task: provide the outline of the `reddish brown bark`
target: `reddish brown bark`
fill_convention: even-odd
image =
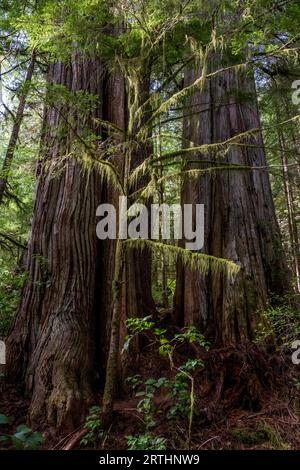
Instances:
[[[112,288],[116,246],[114,240],[101,241],[96,238],[96,208],[100,203],[109,202],[117,205],[119,195],[116,189],[105,184],[99,172],[92,169],[84,171],[77,151],[86,151],[84,143],[89,131],[99,136],[100,145],[112,146],[114,153],[113,159],[122,175],[124,158],[120,144],[123,138],[122,133],[115,133],[99,122],[97,118],[114,123],[121,129],[126,129],[126,95],[123,77],[116,73],[107,73],[100,60],[90,60],[76,55],[69,64],[57,63],[51,66],[48,80],[49,84],[64,86],[71,93],[83,91],[96,97],[95,107],[83,113],[70,104],[60,105],[59,100],[52,102],[49,92],[43,135],[41,158],[34,213],[27,257],[28,280],[24,286],[14,325],[8,340],[8,373],[11,380],[23,382],[27,395],[31,398],[30,419],[35,422],[46,418],[49,424],[71,429],[81,422],[92,397],[97,376],[102,384],[108,349],[113,305]],[[151,298],[151,267],[149,255],[141,265],[139,255],[134,255],[127,265],[132,274],[127,278],[122,301],[124,308],[123,323],[128,315],[143,314],[143,303],[148,293]],[[74,150],[78,154],[75,160],[71,155]],[[145,269],[148,261],[150,270]]]
[[[43,159],[36,194],[36,199],[27,259],[28,280],[24,287],[14,326],[8,341],[8,373],[11,379],[24,381],[27,394],[31,397],[30,416],[34,422],[46,416],[50,424],[72,428],[80,421],[83,416],[88,402],[91,397],[95,294],[96,286],[96,250],[95,211],[100,199],[100,175],[95,172],[83,173],[81,163],[70,157],[61,160],[73,150],[73,143],[78,142],[76,134],[80,135],[83,122],[92,131],[96,130],[92,118],[102,116],[98,102],[93,113],[85,118],[68,106],[56,105],[47,109],[46,116],[46,128],[43,145]],[[102,90],[102,67],[99,61],[85,59],[77,56],[68,64],[57,63],[50,67],[49,83],[63,85],[71,92],[84,91],[100,97]]]
[[[177,324],[196,324],[216,342],[228,345],[248,341],[254,338],[256,327],[260,320],[260,311],[265,308],[269,293],[282,294],[288,285],[286,266],[283,259],[280,235],[275,214],[261,133],[255,133],[239,145],[233,145],[227,148],[223,158],[216,155],[216,150],[205,154],[194,154],[191,158],[197,163],[189,163],[187,168],[208,168],[219,166],[221,162],[245,166],[265,167],[259,170],[226,170],[211,172],[206,172],[195,181],[185,180],[182,192],[182,203],[203,203],[205,207],[205,242],[203,252],[219,257],[232,260],[240,265],[241,271],[234,280],[230,276],[209,274],[204,276],[179,266],[175,299],[175,313]],[[184,144],[189,141],[195,145],[223,142],[230,138],[248,130],[260,127],[253,74],[230,69],[206,81],[203,91],[194,92],[187,100],[185,114],[191,113],[184,121]],[[200,69],[188,69],[185,74],[185,86],[191,83],[200,75]],[[211,70],[221,68],[221,63],[215,59]]]

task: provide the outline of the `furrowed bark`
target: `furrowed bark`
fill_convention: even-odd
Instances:
[[[236,278],[227,275],[210,273],[206,276],[191,271],[178,265],[177,288],[175,298],[175,321],[179,324],[195,324],[216,343],[227,345],[246,342],[254,339],[256,327],[261,320],[260,311],[265,308],[270,294],[283,294],[289,285],[287,271],[282,250],[281,240],[273,203],[268,173],[265,169],[243,170],[228,170],[224,169],[205,173],[195,180],[185,179],[182,192],[182,203],[203,203],[205,207],[205,240],[203,252],[212,255],[232,260],[240,265],[241,269]],[[184,119],[183,142],[189,142],[193,145],[210,144],[224,141],[243,132],[260,127],[253,74],[246,72],[241,72],[231,69],[207,80],[203,90],[192,94],[187,100],[185,114],[191,113],[190,117]],[[254,167],[266,167],[266,162],[261,133],[255,133],[239,143],[224,148],[223,156],[213,151],[200,155],[194,155],[190,158],[196,162],[187,163],[187,169],[219,167],[222,163]],[[192,83],[202,71],[196,68],[185,71],[185,85]],[[221,67],[220,59],[215,56],[210,65],[216,70]]]
[[[29,413],[32,423],[46,419],[50,425],[72,430],[83,418],[92,394],[95,292],[96,268],[96,208],[100,201],[101,191],[101,176],[93,170],[85,172],[77,158],[72,158],[69,154],[75,151],[74,144],[79,144],[75,133],[80,134],[83,123],[92,131],[96,130],[93,121],[93,117],[102,117],[98,101],[90,115],[84,117],[70,105],[55,105],[46,107],[46,128],[42,145],[43,159],[36,194],[36,198],[27,258],[28,279],[23,289],[20,303],[7,346],[8,351],[7,366],[9,379],[24,384],[27,395],[31,398]],[[76,55],[69,64],[57,63],[50,67],[49,84],[64,86],[71,94],[82,90],[98,97],[102,94],[103,65],[97,60],[92,60]],[[66,116],[72,127],[66,124]]]

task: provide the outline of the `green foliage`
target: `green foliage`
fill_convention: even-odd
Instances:
[[[176,418],[176,416],[181,416],[189,418],[191,414],[191,409],[193,397],[191,395],[191,382],[193,375],[198,369],[203,367],[205,365],[201,359],[189,359],[179,367],[180,372],[176,374],[175,378],[171,384],[170,390],[174,403],[168,411],[168,418]]]
[[[140,318],[142,317],[133,317],[126,320],[126,325],[129,331],[130,330],[133,334],[139,333],[143,331],[151,329],[154,325],[155,324],[153,321],[149,321],[151,317],[151,316]]]
[[[2,433],[0,433],[0,442],[10,442],[16,450],[37,450],[41,445],[43,441],[43,437],[41,433],[32,431],[33,430],[25,425],[19,425],[16,429],[15,433],[11,435]],[[0,414],[0,425],[5,425],[9,424],[9,420],[7,416]]]
[[[276,306],[270,306],[267,310],[263,312],[263,322],[258,327],[256,337],[256,341],[259,343],[264,342],[269,337],[275,336],[278,344],[285,350],[290,351],[291,344],[300,337],[300,313],[299,309],[285,299],[282,299],[281,303]]]
[[[197,328],[193,326],[188,326],[190,327],[185,327],[183,328],[181,333],[177,334],[174,336],[174,340],[179,342],[180,343],[185,342],[185,341],[191,344],[191,343],[195,343],[201,346],[207,351],[208,351],[210,344],[205,338],[197,329]]]
[[[170,394],[174,401],[174,404],[168,409],[167,413],[167,417],[171,419],[180,416],[188,417],[190,410],[190,384],[187,376],[181,373],[177,373],[174,380],[170,387]]]
[[[172,355],[173,351],[173,347],[170,341],[164,336],[160,335],[159,338],[159,344],[160,344],[159,348],[159,352],[161,356],[167,356]]]
[[[197,371],[205,365],[200,358],[190,358],[178,367],[174,366],[174,352],[176,348],[184,343],[190,344],[195,343],[208,350],[209,344],[200,332],[194,327],[187,327],[177,334],[170,341],[166,336],[166,329],[154,327],[154,322],[149,322],[149,317],[128,320],[126,324],[129,331],[133,328],[135,332],[128,336],[126,340],[128,343],[128,338],[132,339],[135,335],[148,330],[154,334],[160,355],[169,357],[171,371],[176,372],[172,380],[165,377],[155,378],[150,378],[144,381],[139,374],[127,379],[127,383],[131,386],[135,393],[135,397],[143,397],[138,403],[137,409],[143,418],[146,434],[141,436],[141,440],[133,441],[137,445],[145,445],[144,440],[145,435],[149,436],[149,429],[156,427],[156,417],[159,412],[155,404],[155,397],[159,395],[160,389],[163,388],[165,395],[170,397],[172,404],[168,409],[166,413],[166,419],[176,419],[180,417],[188,419],[188,446],[190,442],[192,424],[193,420],[195,399],[194,394],[194,376]]]
[[[27,273],[20,273],[18,274],[10,272],[4,269],[5,270],[0,271],[0,336],[5,336],[7,334],[13,318],[16,306],[18,302],[22,286],[27,278]]]
[[[37,432],[34,432],[29,428],[25,425],[18,426],[16,431],[12,437],[12,441],[14,446],[16,450],[24,450],[28,449],[33,450],[37,450],[43,442],[43,438],[41,434]]]
[[[144,383],[144,390],[140,391],[135,394],[136,397],[142,397],[137,406],[137,409],[142,416],[144,421],[146,430],[148,430],[156,425],[154,418],[156,411],[153,400],[160,388],[168,386],[168,380],[164,377],[162,377],[157,380],[153,378],[148,379]],[[131,382],[132,385],[132,379]]]
[[[125,339],[125,341],[123,347],[123,351],[128,351],[129,347],[131,341],[135,335],[144,331],[150,330],[154,325],[154,322],[150,321],[151,316],[148,316],[143,318],[139,317],[132,317],[126,320],[126,325],[128,329],[132,334],[128,334]]]
[[[86,419],[84,427],[87,431],[87,432],[80,442],[81,446],[90,446],[95,444],[97,440],[103,437],[103,433],[101,420],[100,416],[101,408],[97,406],[94,406],[90,408],[89,414]]]
[[[127,441],[129,451],[130,450],[166,450],[166,439],[162,437],[158,437],[150,434],[151,433],[145,433],[145,434],[137,436],[138,437],[131,436],[127,436]]]

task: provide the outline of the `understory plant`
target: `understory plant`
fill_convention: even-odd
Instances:
[[[27,273],[14,273],[7,270],[1,270],[0,266],[0,337],[5,337],[9,330],[11,324],[22,287],[27,277]]]
[[[90,446],[95,444],[97,440],[103,437],[102,423],[100,416],[101,410],[99,406],[94,406],[90,408],[88,416],[86,418],[84,428],[87,432],[80,442],[81,446]]]
[[[0,431],[0,442],[10,442],[13,446],[15,450],[37,450],[41,445],[43,441],[43,437],[41,433],[35,432],[30,428],[23,424],[18,426],[13,434],[7,434]],[[0,414],[0,425],[5,426],[9,424],[9,419],[6,415]]]
[[[166,450],[166,439],[162,437],[160,437],[154,436],[149,433],[145,433],[145,434],[137,436],[138,437],[131,436],[127,436],[127,443],[129,450]]]
[[[165,329],[157,328],[149,316],[142,318],[132,318],[127,320],[127,327],[129,333],[125,339],[123,351],[128,349],[131,341],[136,335],[147,331],[153,333],[158,349],[160,356],[168,357],[171,371],[175,373],[171,379],[164,377],[156,378],[150,378],[143,380],[140,375],[136,375],[127,379],[128,384],[132,387],[136,397],[141,398],[136,408],[142,417],[145,427],[145,434],[138,437],[128,436],[127,439],[130,449],[135,448],[140,445],[148,445],[151,440],[154,436],[150,434],[150,429],[156,427],[156,422],[155,418],[158,412],[155,403],[155,398],[160,390],[164,389],[167,395],[171,400],[172,404],[168,409],[166,415],[166,419],[174,419],[180,417],[187,419],[188,423],[187,445],[190,449],[191,439],[191,435],[195,410],[195,389],[194,380],[196,372],[205,365],[200,358],[190,358],[185,362],[179,365],[175,365],[174,354],[176,348],[185,343],[190,344],[196,344],[208,351],[209,343],[201,333],[193,326],[184,328],[170,340],[167,336]]]
[[[300,302],[300,296],[295,296],[287,295],[280,299],[272,299],[276,300],[263,312],[262,316],[263,322],[259,324],[259,328],[256,337],[256,343],[264,343],[268,337],[275,337],[277,343],[284,352],[290,352],[292,343],[300,338],[300,311],[298,306]]]

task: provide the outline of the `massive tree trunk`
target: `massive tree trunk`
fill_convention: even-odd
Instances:
[[[113,301],[112,288],[116,245],[114,240],[99,241],[96,237],[96,208],[100,203],[109,202],[118,207],[118,191],[102,181],[99,172],[93,169],[84,170],[80,161],[80,152],[85,150],[84,140],[89,138],[88,132],[99,135],[99,148],[111,146],[114,153],[113,160],[122,176],[124,156],[121,143],[123,138],[122,133],[114,133],[109,126],[102,126],[97,118],[116,124],[120,129],[126,129],[126,94],[123,77],[117,73],[107,73],[100,60],[88,60],[77,54],[69,64],[57,63],[51,66],[48,81],[49,85],[65,86],[70,93],[85,92],[96,98],[95,106],[88,111],[80,112],[80,106],[57,104],[50,89],[44,127],[39,177],[26,266],[29,276],[23,290],[14,325],[8,341],[8,374],[11,380],[24,382],[27,396],[31,397],[30,414],[32,422],[46,418],[51,425],[72,429],[80,422],[93,395],[93,387],[102,385],[109,341]],[[122,317],[123,323],[128,315],[149,314],[149,304],[142,304],[151,299],[151,257],[134,253],[128,259],[128,271],[122,299],[123,311]],[[146,156],[141,153],[136,165]],[[72,152],[76,152],[78,158],[72,158]]]
[[[217,344],[230,345],[247,342],[254,338],[256,327],[261,318],[259,312],[265,308],[269,294],[283,294],[288,284],[286,268],[283,258],[280,235],[273,204],[261,133],[256,132],[241,140],[237,144],[223,147],[223,157],[216,150],[191,156],[186,168],[200,168],[204,169],[219,166],[223,163],[254,167],[254,170],[226,169],[205,172],[196,180],[185,179],[182,192],[182,203],[203,203],[205,207],[205,241],[203,252],[219,257],[232,260],[240,265],[241,270],[235,278],[221,274],[210,273],[207,277],[178,265],[177,288],[175,298],[175,313],[177,324],[195,324]],[[231,68],[207,80],[203,90],[195,92],[186,100],[183,137],[185,142],[190,141],[192,145],[210,144],[224,141],[248,130],[260,128],[260,124],[256,98],[254,78],[251,72],[240,72]],[[196,68],[185,71],[184,85],[190,85],[202,71]],[[211,63],[211,71],[222,67],[221,61],[215,56]]]
[[[100,203],[101,183],[100,175],[93,170],[85,172],[76,158],[72,158],[71,153],[79,150],[83,126],[93,132],[97,132],[93,117],[103,117],[98,98],[102,96],[103,68],[99,60],[89,60],[76,55],[69,64],[57,63],[50,67],[48,84],[66,87],[71,94],[84,91],[97,97],[95,109],[83,115],[71,105],[52,104],[47,108],[40,175],[36,191],[36,198],[27,258],[28,279],[24,287],[14,325],[7,344],[8,353],[7,370],[10,379],[24,382],[27,394],[31,397],[30,415],[32,422],[46,418],[50,424],[72,428],[78,424],[82,418],[91,395],[93,360],[97,253],[95,208]]]

